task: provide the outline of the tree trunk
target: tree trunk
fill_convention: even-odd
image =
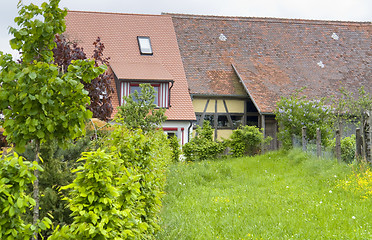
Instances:
[[[34,232],[34,234],[32,240],[37,240],[38,238],[38,229],[37,225],[39,218],[39,207],[40,203],[39,194],[39,171],[40,170],[36,169],[34,170],[34,174],[36,178],[33,184],[33,197],[36,203],[33,209],[33,224],[36,228]],[[36,140],[35,143],[35,160],[39,165],[40,140]]]

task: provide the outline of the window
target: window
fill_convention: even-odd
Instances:
[[[151,83],[151,85],[154,89],[156,93],[155,94],[155,98],[154,103],[160,108],[168,108],[170,105],[170,98],[169,85],[168,81],[163,83]],[[124,97],[128,97],[131,93],[132,94],[136,91],[140,94],[141,89],[139,85],[142,83],[140,82],[128,82],[124,81],[122,82],[121,83],[121,89],[120,87],[121,96],[120,98],[121,104],[124,104]]]
[[[139,46],[140,53],[143,55],[152,55],[153,53],[151,45],[150,37],[144,37],[138,36],[137,38]]]
[[[153,89],[154,88],[155,92],[155,96],[154,103],[157,105],[155,106],[159,106],[159,85],[152,85]],[[139,84],[130,84],[130,92],[131,96],[136,90],[140,95],[141,93],[141,86],[140,88]],[[133,99],[133,100],[137,102],[137,99]]]
[[[241,114],[234,114],[230,115],[233,127],[229,122],[227,114],[217,114],[217,128],[220,129],[236,129],[240,126],[242,125],[243,115]],[[209,121],[212,128],[214,128],[214,114],[208,113],[204,115],[204,120]],[[201,122],[200,120],[202,115],[201,113],[197,113],[196,115],[197,123],[201,124]]]

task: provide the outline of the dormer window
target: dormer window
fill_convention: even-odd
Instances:
[[[155,91],[154,96],[155,96],[154,103],[155,104],[160,108],[169,108],[170,106],[170,88],[169,83],[170,83],[174,82],[172,81],[168,82],[150,82],[151,86],[153,87]],[[140,95],[141,93],[140,83],[141,84],[146,82],[144,82],[121,81],[120,92],[120,105],[124,104],[124,97],[128,97],[129,95],[134,93],[136,90]],[[136,98],[132,100],[136,101]]]
[[[150,37],[147,37],[139,36],[137,37],[138,41],[139,48],[141,55],[152,55],[153,53],[151,45]]]

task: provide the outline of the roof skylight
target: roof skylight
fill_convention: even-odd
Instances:
[[[138,43],[141,55],[152,55],[153,53],[151,45],[150,37],[148,37],[138,36],[137,39],[138,39]]]

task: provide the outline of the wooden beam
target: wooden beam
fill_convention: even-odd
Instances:
[[[243,126],[247,125],[247,100],[245,100],[244,103],[244,107],[243,122]]]
[[[198,125],[202,127],[203,127],[203,124],[206,111],[209,103],[210,99],[207,99],[207,101],[203,112],[200,119],[199,120]]]
[[[234,128],[230,113],[229,113],[226,102],[225,101],[224,99],[223,101],[223,105],[224,103],[225,110],[227,114],[228,121],[231,127],[232,130]]]

